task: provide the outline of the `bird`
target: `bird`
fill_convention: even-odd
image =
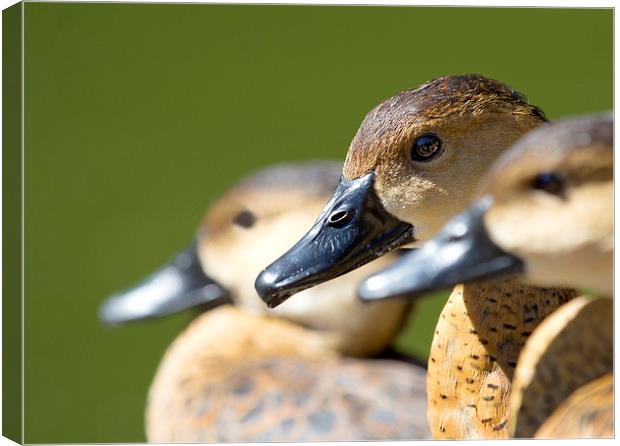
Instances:
[[[240,181],[210,206],[200,225],[195,242],[172,261],[133,288],[115,295],[102,304],[99,316],[108,323],[122,323],[165,315],[197,305],[202,311],[170,345],[161,361],[149,390],[146,412],[146,432],[148,442],[308,441],[414,439],[430,437],[426,421],[425,367],[390,350],[389,345],[400,329],[410,309],[409,303],[397,302],[369,306],[358,301],[355,292],[358,281],[367,273],[387,264],[384,260],[302,294],[299,298],[276,309],[268,309],[256,294],[252,283],[263,264],[274,259],[309,226],[337,184],[342,163],[315,161],[283,164],[263,169]]]
[[[451,217],[467,206],[485,172],[494,161],[523,135],[547,121],[544,111],[528,102],[524,95],[503,83],[480,75],[459,75],[438,78],[388,99],[368,113],[349,147],[338,187],[312,227],[290,250],[262,271],[255,284],[258,293],[269,306],[276,307],[295,293],[335,278],[385,254],[395,248],[423,246]],[[428,367],[427,387],[429,424],[434,438],[507,438],[508,399],[514,365],[529,333],[552,311],[575,296],[572,290],[532,287],[513,281],[500,281],[489,284],[467,284],[456,288],[447,302],[436,330]],[[521,303],[505,298],[512,295],[524,297]],[[530,308],[523,304],[538,301],[538,306]],[[505,325],[515,332],[498,331]],[[525,320],[523,327],[516,324],[519,319]],[[418,270],[424,275],[428,265]]]
[[[385,100],[366,115],[348,149],[338,187],[312,227],[291,249],[265,268],[257,277],[255,285],[258,293],[269,306],[275,307],[296,293],[346,273],[398,247],[412,247],[432,237],[448,220],[466,207],[482,176],[493,161],[523,135],[547,120],[543,111],[528,102],[525,96],[504,83],[478,75],[456,75],[437,78]]]
[[[442,231],[419,250],[400,259],[396,263],[366,279],[360,286],[360,294],[375,300],[391,296],[416,295],[463,281],[516,276],[534,286],[565,286],[589,290],[599,297],[595,299],[581,296],[560,306],[532,332],[519,356],[514,376],[508,424],[509,434],[518,437],[547,437],[613,436],[613,394],[609,374],[613,369],[613,308],[611,300],[613,277],[613,118],[609,114],[568,118],[542,125],[528,134],[497,160],[483,180],[475,202],[470,208],[449,222]],[[580,420],[569,429],[561,428],[561,414]],[[540,310],[540,302],[530,302],[528,307]],[[592,405],[584,404],[588,395],[592,395]],[[513,306],[515,298],[511,296],[508,303]]]
[[[568,118],[552,123],[547,123],[529,133],[495,162],[481,183],[474,202],[467,210],[455,217],[432,239],[419,250],[404,256],[385,270],[374,274],[360,285],[361,293],[378,298],[402,294],[413,295],[442,288],[466,280],[519,275],[521,279],[538,286],[559,286],[590,289],[598,296],[610,297],[613,292],[613,117],[608,114]],[[428,267],[424,271],[415,268],[422,264]]]

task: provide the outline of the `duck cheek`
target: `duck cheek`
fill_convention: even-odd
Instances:
[[[501,205],[497,205],[490,208],[484,216],[484,223],[490,238],[494,243],[506,252],[514,252],[520,246],[528,246],[528,243],[523,244],[529,237],[526,235],[532,231],[527,227],[536,224],[530,217],[527,221],[517,212]]]
[[[415,212],[412,212],[412,208],[415,208],[415,202],[412,201],[412,197],[407,193],[406,189],[397,183],[395,184],[387,184],[378,182],[375,187],[376,194],[382,206],[389,214],[402,221],[407,223],[414,224],[415,216]]]
[[[449,219],[461,211],[468,201],[463,199],[461,204],[455,205],[455,200],[451,198],[446,189],[438,185],[434,179],[424,177],[417,173],[410,170],[397,173],[393,170],[385,169],[386,173],[380,176],[378,171],[375,190],[385,210],[398,219],[414,226],[414,235],[417,240],[423,240],[433,237]]]
[[[425,197],[407,196],[407,194],[388,194],[386,200],[382,203],[387,212],[400,220],[411,224],[414,228],[414,234],[415,240],[428,240],[438,233],[449,218],[458,212],[445,212],[441,204],[437,205],[437,200],[432,200]]]

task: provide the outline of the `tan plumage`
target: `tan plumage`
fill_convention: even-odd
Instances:
[[[582,387],[613,370],[613,306],[611,300],[603,298],[591,300],[582,296],[564,305],[545,320],[533,334],[523,350],[518,363],[513,384],[515,389],[511,403],[510,431],[516,438],[525,438],[534,436],[542,425],[569,396]],[[587,411],[590,403],[586,402],[581,409]],[[562,438],[567,438],[557,429],[555,433]],[[555,431],[548,427],[544,432],[548,434]],[[573,435],[578,431],[573,427]],[[582,432],[582,436],[588,436],[586,432]],[[614,426],[608,426],[612,431]]]
[[[422,241],[434,235],[448,219],[461,210],[476,190],[484,172],[495,159],[523,135],[546,120],[543,111],[528,103],[523,95],[504,84],[478,75],[445,77],[433,80],[415,89],[403,92],[379,105],[367,115],[349,148],[343,171],[345,178],[354,179],[372,170],[376,172],[375,189],[385,209],[394,216],[413,225],[415,238]],[[575,294],[568,290],[539,289],[512,282],[461,285],[452,292],[438,322],[429,359],[427,387],[430,425],[434,438],[505,438],[510,384],[515,363],[527,336],[543,318]],[[437,135],[443,141],[443,151],[437,158],[425,163],[410,161],[411,142],[424,133]]]
[[[275,307],[296,293],[350,271],[398,247],[423,242],[433,236],[450,218],[463,209],[476,189],[483,174],[497,157],[523,135],[546,120],[543,111],[528,103],[523,95],[503,83],[477,75],[459,75],[434,79],[416,88],[402,92],[384,101],[366,115],[349,147],[338,187],[308,232],[284,254],[266,266],[256,279],[256,288],[266,304]]]
[[[394,216],[413,225],[416,240],[425,240],[431,237],[453,216],[466,206],[487,169],[496,158],[526,133],[547,120],[542,110],[528,102],[524,95],[503,83],[480,75],[438,77],[416,88],[399,93],[380,104],[367,114],[350,145],[343,168],[343,176],[348,179],[355,179],[371,171],[376,173],[375,190],[386,210]],[[411,147],[416,138],[425,134],[436,134],[443,142],[443,152],[429,162],[411,162]]]
[[[491,241],[525,265],[523,279],[534,285],[566,285],[593,289],[605,296],[611,296],[613,245],[613,139],[611,116],[591,116],[546,124],[531,132],[497,161],[483,181],[480,193],[490,204],[483,217]],[[500,335],[510,341],[499,341],[502,346],[512,345],[513,358],[519,357],[510,390],[511,368],[502,368],[505,373],[503,400],[496,407],[506,415],[506,403],[510,400],[510,409],[506,418],[508,430],[502,434],[522,438],[568,438],[613,435],[613,393],[611,373],[613,369],[613,307],[611,299],[601,298],[593,300],[581,297],[565,302],[575,294],[568,291],[559,299],[554,299],[558,290],[539,288],[540,297],[535,299],[522,293],[510,292],[511,310],[507,305],[500,318],[506,318],[516,306],[538,311],[528,327],[522,324],[529,319],[518,310],[514,321],[503,325]],[[493,320],[493,310],[477,308],[486,298],[479,288],[470,299],[477,303],[469,309],[469,319],[474,319],[473,315],[482,314],[483,327]],[[462,424],[454,423],[458,435],[470,435],[475,431],[466,418]],[[470,346],[486,340],[487,334],[477,328],[475,337],[466,338]],[[464,330],[453,330],[447,342],[456,342]],[[481,380],[479,370],[469,373],[468,379]],[[456,293],[442,315],[442,320],[454,305]],[[519,341],[509,336],[520,332],[528,334]],[[448,375],[442,382],[453,382],[451,373],[441,370]],[[429,406],[429,420],[434,420],[433,406]],[[435,393],[429,380],[429,400]],[[470,283],[465,289],[480,286]],[[446,363],[451,363],[452,357],[445,357]],[[429,376],[434,371],[429,364]]]
[[[265,268],[256,281],[263,297],[271,305],[277,305],[300,289],[323,282],[352,267],[349,260],[352,256],[360,264],[400,244],[424,242],[435,235],[448,220],[462,210],[478,190],[484,174],[500,155],[527,133],[547,121],[540,109],[528,103],[524,96],[504,84],[476,75],[439,78],[388,99],[367,114],[349,148],[339,188],[311,230],[287,253]],[[429,367],[428,394],[431,429],[438,438],[507,437],[508,405],[513,369],[527,337],[544,318],[577,294],[566,289],[538,288],[515,282],[469,285],[457,288],[446,305],[436,331]],[[322,252],[315,239],[354,240],[365,228],[361,222],[381,229],[365,233],[364,246],[355,245],[333,257],[323,267],[299,276],[289,265],[299,270],[310,267],[298,253],[302,248],[315,254]],[[518,218],[507,219],[510,229],[535,227],[526,211]],[[528,191],[535,178],[523,177],[518,191]],[[600,185],[607,192],[608,172],[604,169]],[[379,293],[373,294],[369,284],[367,300],[382,299]],[[603,237],[599,247],[609,248],[608,238]],[[352,217],[345,224],[338,221],[342,215]],[[371,211],[354,206],[362,201]],[[584,217],[586,231],[593,219]],[[338,225],[340,238],[330,228]],[[522,174],[531,173],[522,162]],[[381,285],[381,281],[374,281],[375,292]],[[366,257],[357,253],[364,249],[369,253]],[[572,167],[580,165],[576,156]],[[435,271],[429,271],[428,277],[435,277]],[[585,196],[592,196],[596,190],[592,189]]]
[[[542,125],[522,139],[494,165],[485,179],[480,194],[492,196],[494,202],[485,214],[485,224],[493,241],[503,250],[520,258],[528,265],[524,279],[536,285],[583,287],[601,296],[611,297],[613,289],[613,120],[610,114],[567,119]],[[547,174],[554,175],[558,180],[557,191],[550,193],[534,186],[538,177]]]
[[[560,438],[614,438],[614,395],[613,388],[614,384],[613,373],[607,373],[601,377],[593,380],[579,388],[568,397],[544,422],[535,434],[535,438],[547,439]]]
[[[340,164],[284,165],[262,171],[237,185],[211,206],[201,227],[198,243],[199,258],[206,273],[229,289],[236,305],[217,308],[197,317],[166,351],[150,389],[146,416],[148,441],[155,442],[301,441],[407,439],[429,437],[425,414],[424,368],[404,361],[360,358],[376,355],[387,347],[399,330],[409,308],[406,303],[394,301],[383,305],[366,305],[357,301],[354,288],[364,275],[386,263],[387,259],[301,294],[298,298],[272,311],[263,305],[253,287],[253,279],[264,264],[275,257],[312,222],[340,176]]]
[[[414,89],[402,92],[384,101],[367,114],[349,147],[343,170],[343,178],[351,182],[373,174],[372,192],[376,194],[383,209],[393,217],[412,226],[415,242],[423,242],[434,235],[452,216],[462,210],[477,188],[484,172],[499,155],[527,132],[547,120],[540,109],[528,103],[523,95],[503,83],[477,75],[445,76],[432,80]],[[448,303],[438,326],[431,357],[436,356],[429,364],[429,420],[435,437],[466,438],[485,436],[506,437],[507,396],[512,369],[507,365],[515,362],[525,338],[520,332],[530,330],[547,314],[568,298],[564,291],[530,291],[543,302],[554,301],[547,307],[543,304],[529,311],[525,302],[513,309],[515,316],[507,315],[505,323],[524,328],[516,335],[497,336],[498,354],[488,352],[493,345],[484,345],[471,331],[488,331],[486,341],[495,343],[494,326],[484,326],[495,321],[487,318],[486,311],[503,315],[501,306],[469,309],[477,299],[484,301],[487,292],[467,286],[464,293],[472,299],[464,303],[457,289]],[[413,156],[417,141],[430,135],[435,138],[435,147],[441,147],[426,159],[420,160]],[[490,300],[508,291],[498,283],[487,295]],[[525,313],[532,314],[530,322],[511,321]],[[490,393],[480,394],[478,386],[488,384],[498,388],[484,387]],[[266,270],[268,274],[281,266],[272,264]],[[325,208],[324,214],[329,216],[333,209]],[[264,276],[258,278],[263,284],[269,282]],[[517,293],[516,284],[507,287]],[[469,370],[477,375],[466,378]],[[285,256],[278,261],[289,263]],[[336,203],[342,197],[333,196]],[[477,391],[475,400],[469,397]],[[492,402],[482,399],[492,396]]]
[[[588,117],[544,125],[529,134],[498,160],[483,181],[480,195],[492,195],[493,203],[485,215],[486,226],[493,240],[504,250],[520,257],[526,264],[526,280],[535,285],[569,285],[595,288],[605,295],[610,294],[612,247],[612,124],[609,117]],[[500,340],[488,343],[502,345],[502,351],[509,351],[517,365],[513,378],[513,368],[496,366],[490,374],[498,374],[500,399],[489,419],[509,429],[498,432],[481,429],[458,411],[460,422],[448,425],[457,431],[452,436],[553,437],[558,438],[587,437],[595,431],[607,436],[613,433],[613,426],[609,423],[612,407],[603,407],[613,397],[603,393],[612,389],[603,385],[588,387],[592,381],[613,370],[613,303],[606,299],[589,300],[583,297],[564,303],[575,295],[574,291],[528,287],[536,295],[528,295],[527,288],[519,284],[520,293],[510,291],[506,308],[489,309],[487,297],[477,283],[460,287],[478,289],[469,299],[467,323],[481,313],[481,326],[471,323],[477,334],[466,336],[463,329],[455,330],[446,336],[439,330],[437,342],[466,342],[484,351],[477,342],[489,341],[485,327],[496,325]],[[556,175],[563,183],[563,189],[547,193],[534,187],[539,174]],[[467,374],[467,379],[474,381],[476,391],[481,391],[488,363]],[[429,380],[429,420],[446,420],[430,403],[437,393]],[[447,312],[451,312],[462,291],[458,286],[441,316],[438,328],[443,328]],[[563,431],[560,427],[561,417],[567,415],[582,421]],[[442,383],[453,383],[455,374],[444,366]],[[493,314],[508,320],[512,314],[512,322],[493,323]],[[584,396],[594,391],[599,397],[590,403]],[[536,318],[527,317],[524,310],[536,310]],[[485,399],[483,391],[479,397],[474,392],[468,400]],[[453,364],[454,355],[445,358],[446,364]],[[434,364],[429,364],[429,377],[435,370]]]
[[[423,369],[398,361],[344,358],[327,336],[286,321],[267,316],[254,314],[232,307],[222,307],[197,318],[168,350],[150,390],[147,419],[149,441],[162,442],[297,441],[321,441],[420,438],[426,430]]]
[[[508,438],[508,411],[514,370],[520,353],[528,337],[539,323],[554,310],[575,296],[572,290],[538,288],[521,284],[517,281],[500,281],[463,284],[455,287],[438,320],[429,356],[427,389],[428,397],[428,418],[434,438]]]
[[[368,113],[361,125],[348,151],[343,173],[349,179],[356,178],[378,167],[389,158],[396,158],[403,142],[408,142],[411,136],[432,129],[442,133],[466,136],[470,132],[478,131],[473,126],[482,125],[489,131],[496,125],[505,126],[504,130],[510,129],[503,138],[513,138],[515,133],[521,133],[546,120],[542,110],[528,103],[525,96],[503,83],[478,75],[466,75],[462,76],[446,76],[431,80],[413,89],[404,91],[384,101]]]
[[[365,280],[359,289],[363,299],[374,301],[408,293],[421,293],[463,281],[520,274],[518,281],[474,283],[457,286],[441,314],[433,341],[428,374],[429,419],[434,437],[452,438],[532,436],[545,420],[571,393],[612,368],[611,303],[605,300],[584,304],[584,297],[568,303],[577,293],[568,289],[536,288],[544,285],[586,287],[607,296],[611,295],[613,248],[613,123],[610,115],[587,117],[542,125],[526,136],[496,162],[482,182],[478,199],[468,210],[451,220],[438,236],[387,269]],[[600,407],[586,407],[584,413],[603,413]],[[602,414],[600,430],[608,418]]]
[[[541,126],[521,140],[495,164],[484,181],[481,193],[491,195],[494,202],[485,214],[485,224],[493,241],[503,250],[519,258],[526,265],[524,279],[533,284],[552,284],[587,288],[605,297],[593,300],[581,297],[564,305],[552,314],[533,332],[520,356],[513,383],[509,429],[514,437],[572,438],[613,435],[613,389],[610,374],[613,370],[613,305],[611,301],[613,278],[613,120],[609,114],[568,119]],[[554,179],[553,188],[540,187],[537,182],[541,175]]]

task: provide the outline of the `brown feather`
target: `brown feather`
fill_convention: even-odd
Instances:
[[[160,366],[150,391],[147,413],[147,435],[150,442],[315,441],[406,439],[428,438],[429,434],[425,416],[424,369],[399,361],[341,358],[328,336],[273,317],[256,315],[231,307],[223,307],[203,315],[192,323],[169,348]]]
[[[576,390],[613,370],[613,303],[611,299],[603,298],[592,300],[581,297],[564,305],[556,311],[539,326],[528,341],[520,356],[514,380],[514,392],[511,403],[510,430],[516,438],[532,437],[551,414]],[[577,432],[577,428],[573,427],[573,432]]]
[[[434,438],[468,439],[477,438],[507,438],[508,407],[514,370],[519,354],[529,335],[543,319],[562,304],[575,296],[575,291],[560,289],[549,289],[527,286],[515,281],[500,281],[463,284],[455,287],[439,318],[432,343],[428,366],[427,394],[428,398],[428,418]]]
[[[344,176],[348,179],[353,179],[364,175],[374,168],[379,158],[391,158],[400,148],[401,142],[420,121],[432,122],[440,124],[455,116],[462,121],[476,122],[469,119],[485,114],[484,122],[490,120],[489,115],[504,116],[504,120],[514,120],[525,128],[530,128],[546,119],[542,110],[528,103],[524,95],[502,83],[479,75],[462,75],[460,76],[448,76],[434,79],[414,89],[404,91],[384,101],[367,114],[349,148],[343,171]]]
[[[608,373],[594,380],[576,390],[566,401],[561,404],[536,432],[535,438],[557,439],[562,438],[614,438],[614,412],[613,373]]]

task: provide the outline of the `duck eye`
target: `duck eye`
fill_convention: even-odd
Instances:
[[[250,228],[254,225],[256,221],[256,217],[251,211],[247,210],[243,210],[236,215],[233,219],[233,223],[243,228]]]
[[[554,172],[544,172],[537,175],[532,182],[532,186],[534,189],[541,190],[550,194],[557,195],[561,195],[564,190],[564,179],[558,174]]]
[[[425,162],[430,160],[440,152],[442,144],[440,139],[435,134],[426,134],[417,138],[414,142],[411,151],[411,156],[412,160]]]

